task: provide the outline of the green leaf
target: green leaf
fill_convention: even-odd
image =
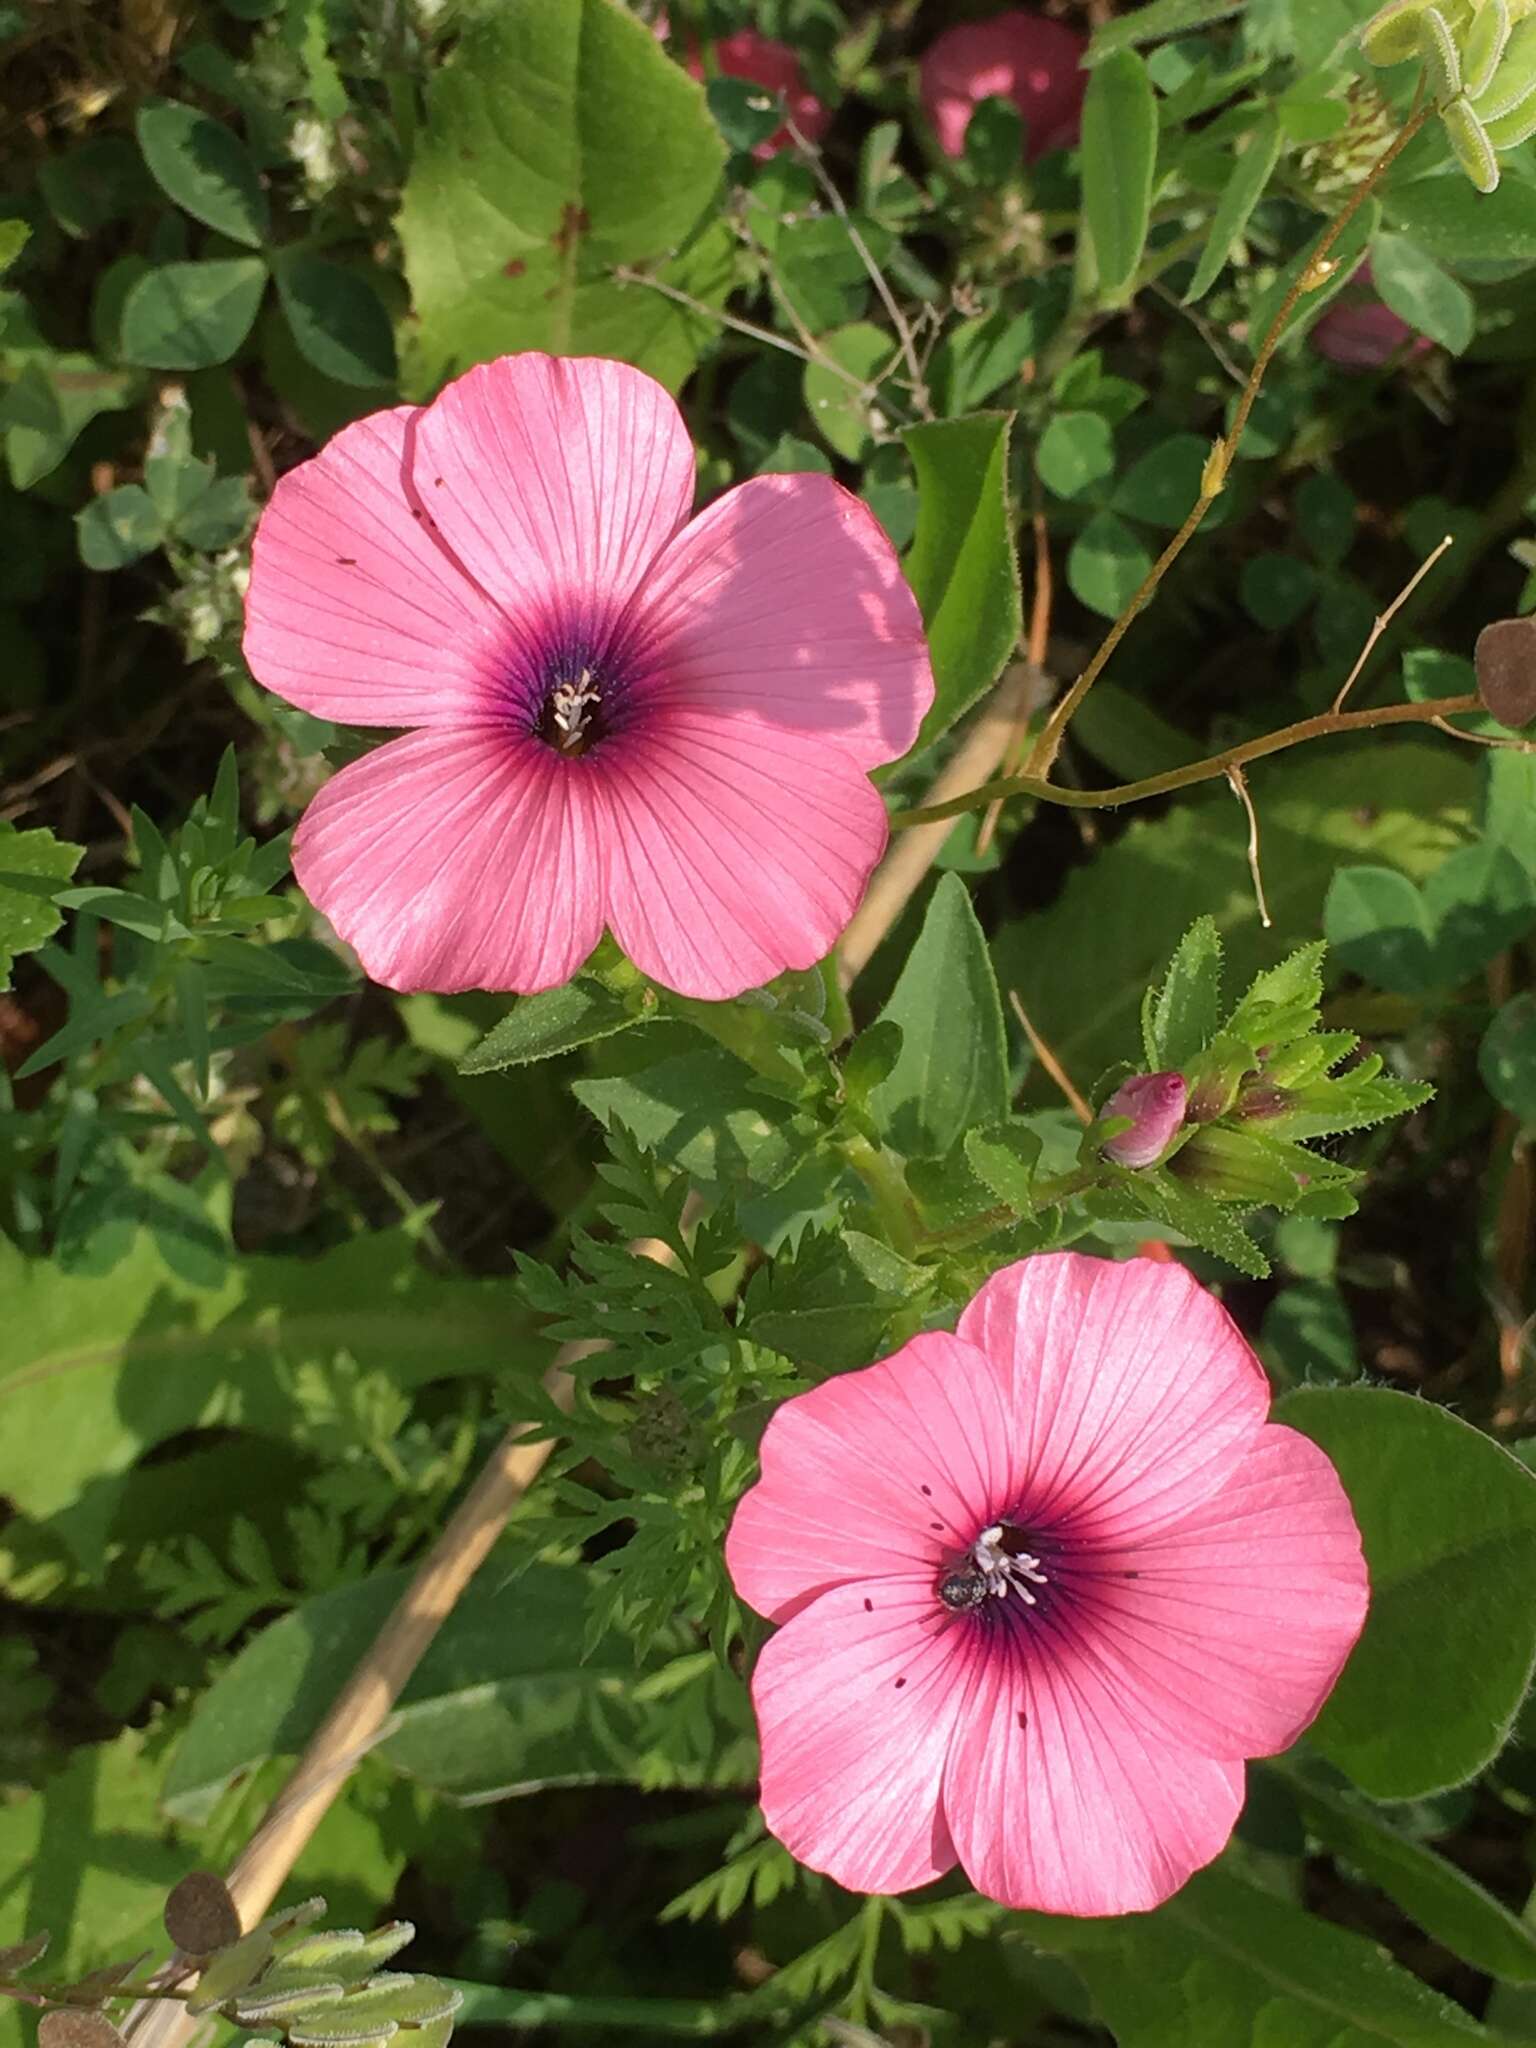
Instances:
[[[1101,23],[1094,31],[1087,59],[1089,65],[1137,44],[1181,36],[1243,11],[1243,0],[1148,0],[1146,4],[1137,7],[1121,17]]]
[[[1010,1119],[1000,1124],[967,1130],[964,1139],[966,1158],[974,1174],[1006,1205],[1022,1216],[1031,1213],[1033,1181],[1043,1147],[1040,1136],[1024,1119]]]
[[[447,1797],[480,1801],[556,1785],[626,1782],[700,1785],[751,1773],[751,1738],[729,1719],[732,1688],[717,1680],[708,1651],[687,1683],[697,1688],[693,1712],[679,1716],[676,1697],[658,1697],[654,1674],[666,1664],[661,1654],[638,1664],[630,1641],[610,1635],[588,1646],[584,1568],[520,1562],[511,1574],[492,1563],[457,1604],[407,1684],[376,1754],[394,1770]],[[411,1580],[409,1571],[393,1571],[318,1596],[256,1636],[203,1697],[166,1768],[161,1803],[176,1819],[203,1820],[229,1781],[268,1759],[300,1751]]]
[[[1116,483],[1111,503],[1115,511],[1172,530],[1180,527],[1200,495],[1204,465],[1210,452],[1210,443],[1197,435],[1176,433],[1162,440],[1139,457],[1125,476]],[[1219,509],[1213,506],[1202,525],[1212,523]]]
[[[1387,1818],[1307,1775],[1290,1780],[1306,1823],[1327,1847],[1389,1896],[1434,1940],[1488,1974],[1522,1984],[1536,1982],[1536,1932],[1458,1867],[1393,1827]]]
[[[1058,496],[1069,499],[1113,473],[1114,465],[1114,437],[1109,423],[1098,413],[1065,411],[1054,415],[1042,435],[1036,453],[1036,467],[1042,482]]]
[[[1536,1127],[1536,997],[1528,993],[1514,997],[1499,1010],[1482,1040],[1478,1058],[1479,1072],[1492,1097],[1527,1126]],[[0,840],[0,861],[5,857],[5,843]]]
[[[539,0],[539,4],[498,8],[470,27],[431,84],[400,213],[400,229],[415,315],[409,383],[427,395],[452,371],[518,348],[617,355],[677,385],[690,368],[708,326],[659,294],[613,280],[612,266],[653,264],[680,248],[715,192],[726,151],[699,87],[619,0]],[[700,240],[698,256],[662,274],[694,296],[717,301],[729,286],[731,238],[719,227]]]
[[[1433,985],[1432,933],[1429,916],[1419,889],[1399,871],[1384,868],[1359,866],[1340,869],[1331,883],[1324,909],[1324,933],[1338,963],[1384,990],[1419,995]]]
[[[1026,1912],[1010,1923],[1024,1939],[1066,1959],[1090,1989],[1097,2014],[1126,2048],[1338,2048],[1459,2048],[1501,2040],[1389,1958],[1377,1943],[1322,1920],[1279,1896],[1219,1868],[1198,1873],[1175,1897],[1153,1912],[1103,1920],[1055,1918]]]
[[[1430,257],[1475,279],[1490,266],[1500,266],[1503,274],[1536,262],[1536,188],[1523,180],[1506,178],[1492,194],[1479,194],[1458,172],[1448,172],[1399,184],[1388,184],[1384,204],[1388,218]]]
[[[0,221],[0,276],[4,275],[17,260],[27,245],[31,232],[27,223],[17,218],[11,217]]]
[[[139,109],[135,124],[141,150],[152,174],[166,194],[195,218],[236,241],[258,248],[268,234],[269,218],[266,196],[248,152],[233,132],[217,120],[185,104],[169,100],[149,100]]]
[[[0,989],[8,988],[15,956],[37,950],[61,927],[62,914],[46,896],[5,886],[9,875],[66,884],[84,855],[84,847],[56,838],[48,828],[19,832],[10,822],[0,822]]]
[[[605,1127],[616,1120],[642,1145],[702,1184],[769,1189],[780,1187],[803,1162],[806,1133],[793,1127],[787,1105],[775,1098],[747,1065],[722,1047],[703,1043],[695,1032],[682,1025],[660,1025],[613,1048],[604,1060],[620,1071],[572,1083],[572,1093]]]
[[[1210,232],[1183,302],[1190,305],[1203,297],[1220,274],[1266,188],[1279,157],[1282,137],[1279,122],[1273,109],[1267,109],[1244,140],[1231,175],[1219,197]]]
[[[1039,323],[1032,307],[1017,312],[1001,307],[993,313],[950,327],[934,352],[928,374],[937,409],[945,416],[965,414],[983,404],[1016,376],[1038,345]]]
[[[1145,245],[1149,222],[1158,128],[1156,95],[1144,62],[1129,49],[1120,49],[1105,57],[1091,72],[1082,112],[1083,216],[1093,246],[1099,295],[1108,304],[1125,301]]]
[[[1068,556],[1067,575],[1072,592],[1092,610],[1107,618],[1116,618],[1130,602],[1152,567],[1152,556],[1134,530],[1114,511],[1103,510],[1096,512],[1074,541]]]
[[[873,389],[878,374],[890,366],[894,353],[891,335],[870,323],[860,321],[818,337],[817,348],[860,381],[855,385],[819,360],[807,362],[802,383],[806,408],[829,447],[852,462],[864,462],[872,451],[876,429],[885,426]]]
[[[127,361],[155,369],[196,369],[230,360],[245,339],[255,319],[266,284],[267,271],[262,259],[251,257],[164,265],[146,272],[130,289],[122,313],[122,352]]]
[[[915,1157],[941,1156],[953,1150],[968,1127],[999,1122],[1007,1115],[1009,1096],[1006,1046],[1001,1008],[986,944],[963,881],[947,873],[935,888],[919,935],[879,1021],[900,1026],[902,1046],[890,1074],[869,1095],[869,1110],[898,1152]]]
[[[87,424],[101,412],[126,408],[136,395],[137,381],[129,375],[108,369],[89,356],[73,354],[52,358],[47,366],[35,361],[27,364],[0,402],[0,427],[5,430],[7,462],[12,482],[17,490],[28,490],[60,465]]]
[[[907,430],[903,438],[912,457],[919,493],[917,534],[903,567],[921,608],[934,666],[936,697],[919,734],[918,747],[926,746],[947,729],[994,681],[1017,644],[1023,622],[1007,482],[1010,414],[984,414],[965,419],[927,423]]]
[[[1446,1410],[1410,1396],[1380,1389],[1301,1389],[1280,1401],[1275,1417],[1318,1442],[1339,1471],[1360,1528],[1371,1579],[1371,1605],[1363,1636],[1309,1736],[1310,1743],[1374,1799],[1411,1799],[1466,1781],[1493,1759],[1507,1738],[1536,1663],[1536,1613],[1527,1596],[1536,1566],[1536,1477],[1498,1445]]]
[[[1143,1044],[1149,1070],[1154,1072],[1185,1067],[1214,1038],[1220,1018],[1222,944],[1214,919],[1204,916],[1196,920],[1180,940],[1163,983],[1146,1005]]]
[[[858,1231],[807,1234],[794,1253],[765,1262],[754,1275],[744,1302],[744,1336],[794,1361],[829,1373],[862,1366],[879,1353],[891,1319],[927,1287],[932,1276]]]
[[[1240,590],[1244,607],[1258,624],[1269,632],[1282,632],[1300,618],[1316,598],[1319,586],[1318,573],[1310,562],[1275,551],[1267,551],[1245,561],[1240,578]]]
[[[522,998],[458,1063],[458,1072],[471,1076],[548,1059],[647,1021],[643,1013],[638,1013],[597,981],[579,978],[558,989]]]
[[[280,254],[273,265],[278,294],[297,348],[309,363],[327,377],[346,385],[367,388],[393,385],[397,372],[393,335],[387,311],[373,287],[356,271],[303,251]]]
[[[225,477],[215,481],[192,502],[176,521],[174,531],[176,538],[201,551],[216,552],[232,546],[242,539],[250,524],[254,511],[245,477]]]
[[[1472,342],[1477,312],[1471,294],[1414,242],[1404,235],[1383,231],[1378,233],[1371,247],[1371,272],[1374,289],[1387,306],[1412,328],[1458,355]]]
[[[197,1286],[178,1275],[147,1231],[103,1274],[69,1274],[0,1242],[0,1293],[7,1303],[8,1341],[0,1372],[0,1490],[22,1511],[47,1524],[88,1569],[95,1569],[145,1450],[185,1430],[234,1426],[276,1436],[293,1429],[295,1375],[331,1368],[345,1350],[405,1389],[459,1374],[500,1375],[525,1339],[526,1320],[512,1282],[437,1278],[418,1265],[411,1236],[399,1229],[356,1239],[312,1260],[249,1254],[228,1268],[217,1288]]]
[[[105,573],[140,559],[161,543],[165,534],[161,516],[142,485],[121,485],[91,500],[75,517],[81,559],[88,567]]]
[[[1006,926],[994,945],[1000,983],[1018,989],[1028,1012],[1069,1072],[1084,1086],[1113,1062],[1135,1057],[1142,992],[1159,978],[1186,928],[1199,916],[1210,914],[1225,947],[1229,978],[1237,987],[1278,953],[1317,933],[1333,872],[1343,862],[1367,861],[1422,878],[1468,837],[1479,778],[1465,751],[1412,739],[1314,751],[1254,767],[1251,787],[1262,828],[1264,876],[1275,931],[1266,935],[1255,912],[1244,813],[1225,790],[1181,797],[1163,818],[1136,817],[1089,865],[1075,869],[1051,907]]]

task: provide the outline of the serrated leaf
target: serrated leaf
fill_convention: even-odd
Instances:
[[[1214,1037],[1220,1017],[1222,957],[1221,939],[1214,921],[1208,916],[1197,919],[1181,939],[1163,981],[1147,1007],[1143,1043],[1148,1069],[1154,1072],[1185,1067]]]
[[[551,1058],[643,1023],[647,1019],[597,981],[579,978],[558,989],[519,999],[511,1010],[459,1061],[458,1071],[468,1075],[484,1074]]]
[[[9,822],[0,822],[0,990],[8,988],[15,957],[38,949],[59,929],[63,918],[51,898],[54,891],[42,895],[29,888],[7,885],[7,875],[20,883],[66,884],[82,857],[85,848],[57,838],[46,827],[19,833]]]
[[[1031,1212],[1033,1181],[1042,1150],[1040,1135],[1021,1119],[1012,1119],[1000,1124],[966,1131],[964,1143],[966,1157],[975,1175],[995,1194],[998,1200],[1022,1216]]]

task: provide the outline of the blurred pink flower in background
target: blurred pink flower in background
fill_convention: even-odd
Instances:
[[[848,922],[887,839],[886,810],[867,773],[909,749],[934,690],[919,611],[881,526],[860,501],[824,475],[764,475],[727,492],[690,522],[696,454],[676,403],[653,378],[615,361],[525,353],[471,369],[428,406],[386,409],[352,425],[278,483],[255,535],[244,647],[253,675],[275,694],[323,719],[409,730],[337,772],[308,808],[293,841],[296,878],[377,981],[399,990],[546,990],[567,980],[608,929],[644,973],[685,995],[722,999],[824,956]]]
[[[782,98],[789,115],[806,141],[817,142],[831,123],[831,112],[808,87],[795,52],[788,46],[749,28],[713,41],[714,58],[719,74],[759,84]],[[753,157],[764,162],[792,140],[787,124],[753,148]],[[689,74],[702,81],[707,75],[702,55],[695,47],[686,58]],[[658,27],[665,34],[665,20]]]
[[[1310,329],[1311,345],[1328,360],[1346,369],[1365,370],[1379,368],[1408,344],[1408,361],[1428,352],[1433,345],[1372,294],[1372,273],[1368,260],[1361,263],[1349,283]]]
[[[995,95],[1011,99],[1027,125],[1026,152],[1030,160],[1077,141],[1086,75],[1078,66],[1088,40],[1065,24],[1025,9],[1011,9],[989,20],[958,25],[942,32],[925,52],[920,64],[920,94],[924,110],[946,155],[960,157],[974,105]]]
[[[978,1890],[1012,1907],[1104,1916],[1153,1908],[1224,1847],[1244,1801],[1244,1759],[1284,1751],[1317,1714],[1362,1629],[1369,1591],[1357,1528],[1333,1466],[1308,1438],[1266,1420],[1270,1390],[1259,1363],[1223,1308],[1181,1266],[1141,1259],[1118,1263],[1065,1253],[1028,1258],[993,1275],[962,1314],[956,1335],[923,1334],[869,1369],[835,1377],[779,1407],[762,1437],[762,1478],[739,1505],[727,1542],[727,1564],[739,1595],[780,1627],[759,1656],[752,1687],[762,1745],[761,1800],[768,1826],[797,1859],[854,1891],[889,1894],[925,1884],[959,1863]]]

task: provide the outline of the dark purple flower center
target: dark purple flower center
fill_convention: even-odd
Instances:
[[[600,673],[588,664],[562,665],[545,686],[534,729],[537,737],[562,755],[573,759],[587,752],[608,735],[611,726],[605,711],[605,687]]]

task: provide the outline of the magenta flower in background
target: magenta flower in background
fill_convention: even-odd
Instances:
[[[796,54],[790,47],[749,28],[713,41],[714,56],[719,74],[759,84],[782,98],[790,117],[806,141],[817,142],[831,123],[831,112],[808,87]],[[786,124],[752,149],[753,158],[764,162],[793,140]],[[706,75],[702,57],[695,50],[689,53],[687,68],[694,77],[702,80]]]
[[[1077,142],[1086,77],[1079,64],[1088,40],[1063,23],[1025,9],[1010,9],[988,20],[958,25],[941,33],[926,51],[920,63],[919,88],[923,108],[945,155],[960,157],[974,106],[987,97],[1009,97],[1027,125],[1026,152],[1029,159]]]
[[[643,972],[687,996],[723,999],[825,955],[848,922],[887,839],[886,812],[867,772],[909,749],[934,690],[919,613],[884,531],[860,501],[823,475],[765,475],[728,492],[690,522],[695,455],[679,410],[659,383],[620,362],[527,353],[470,370],[425,408],[399,407],[356,422],[280,482],[257,528],[244,652],[256,679],[293,705],[346,724],[410,729],[334,775],[309,807],[294,838],[295,876],[377,981],[396,989],[538,991],[562,984],[609,929]]]
[[[1312,346],[1324,357],[1342,368],[1365,371],[1379,368],[1406,347],[1409,361],[1429,351],[1434,345],[1371,293],[1372,277],[1369,261],[1364,261],[1340,295],[1317,320],[1310,331]]]
[[[741,1501],[727,1542],[727,1564],[741,1597],[781,1627],[759,1656],[752,1687],[762,1744],[761,1800],[769,1828],[798,1859],[856,1892],[899,1893],[960,1865],[976,1888],[1011,1907],[1100,1916],[1153,1908],[1224,1847],[1244,1800],[1244,1759],[1285,1750],[1317,1714],[1361,1630],[1369,1594],[1359,1535],[1333,1466],[1307,1438],[1267,1421],[1268,1383],[1227,1313],[1179,1266],[1138,1259],[1119,1264],[1065,1253],[1029,1258],[994,1275],[963,1313],[956,1335],[920,1335],[888,1359],[785,1402],[763,1435],[761,1480]]]
[[[1150,1165],[1159,1158],[1183,1124],[1188,1100],[1188,1086],[1179,1072],[1134,1075],[1122,1083],[1098,1113],[1105,1118],[1131,1117],[1131,1126],[1107,1140],[1101,1148],[1104,1156],[1119,1166],[1136,1169]]]

